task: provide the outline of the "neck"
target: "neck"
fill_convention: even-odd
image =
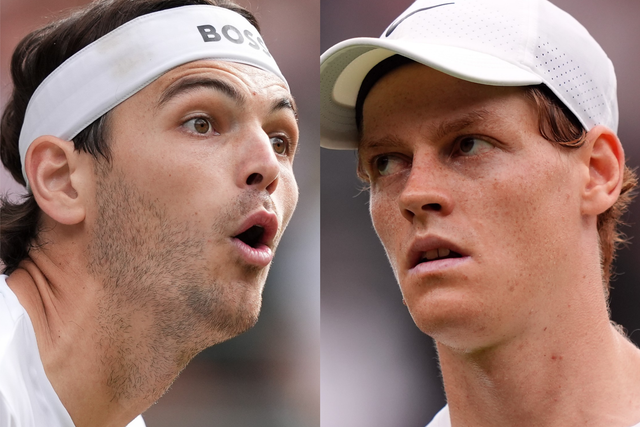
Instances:
[[[47,376],[76,426],[123,426],[145,410],[163,394],[187,363],[201,348],[194,345],[198,340],[192,337],[175,338],[162,333],[163,325],[157,322],[154,310],[144,310],[141,306],[134,307],[105,292],[104,287],[82,271],[54,262],[41,252],[32,250],[32,259],[25,262],[6,280],[25,308],[33,324],[40,354]],[[208,345],[200,341],[202,348]]]
[[[640,402],[636,399],[640,394],[640,351],[622,336],[609,322],[606,305],[603,297],[601,305],[583,301],[554,317],[549,317],[552,321],[538,327],[528,328],[526,333],[507,341],[482,349],[470,351],[456,350],[441,343],[437,345],[453,427],[470,425],[477,426],[584,426],[628,427],[640,421]]]

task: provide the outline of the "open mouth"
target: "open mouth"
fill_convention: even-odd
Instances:
[[[421,263],[450,258],[460,258],[463,256],[456,252],[449,249],[443,248],[439,248],[431,250],[422,253],[421,256],[416,265]]]
[[[258,225],[254,225],[243,232],[233,237],[238,239],[247,245],[253,248],[257,248],[264,243],[263,238],[265,231],[264,227]]]

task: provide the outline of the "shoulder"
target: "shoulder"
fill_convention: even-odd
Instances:
[[[26,313],[15,295],[8,286],[6,282],[6,276],[0,274],[0,425],[14,426],[21,425],[32,425],[33,421],[29,407],[24,375],[25,371],[21,362],[24,358],[23,350],[26,343],[23,331],[26,326]]]
[[[5,281],[8,276],[0,275],[0,363],[4,364],[7,360],[8,354],[16,345],[16,338],[19,338],[20,330],[27,326],[28,316],[25,310],[19,302],[17,297],[11,290]]]
[[[35,333],[28,314],[6,282],[6,276],[0,275],[0,425],[12,427],[29,427],[46,425],[50,427],[73,427],[73,423],[46,376],[39,354]]]
[[[146,427],[146,425],[141,415],[137,417],[132,421],[132,422],[127,425],[127,427]]]
[[[6,327],[17,323],[22,319],[26,312],[19,302],[17,297],[9,287],[6,280],[8,276],[4,275],[0,275],[0,334],[6,334]]]
[[[448,405],[444,406],[435,416],[432,420],[426,427],[451,427],[451,425]]]

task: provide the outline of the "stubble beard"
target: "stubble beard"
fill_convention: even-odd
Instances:
[[[89,272],[103,283],[103,297],[99,307],[99,344],[102,350],[101,365],[106,371],[108,387],[113,391],[113,400],[140,399],[155,401],[164,393],[179,373],[196,354],[208,347],[245,332],[256,324],[261,304],[261,289],[241,283],[222,283],[216,279],[225,268],[238,268],[242,276],[265,282],[267,270],[249,266],[210,265],[204,256],[208,237],[220,238],[232,220],[255,207],[254,197],[247,196],[235,201],[223,212],[212,213],[216,218],[209,237],[197,232],[192,223],[170,220],[163,206],[126,182],[122,173],[113,169],[97,166],[97,217],[92,240],[87,252]]]

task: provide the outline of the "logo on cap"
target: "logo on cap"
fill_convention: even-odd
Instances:
[[[389,37],[390,34],[395,30],[398,25],[411,16],[419,12],[420,12],[436,8],[442,6],[455,4],[455,2],[448,2],[450,3],[446,3],[419,9],[414,11],[403,17],[397,22],[393,23],[392,24],[387,31],[385,35],[385,37]]]

